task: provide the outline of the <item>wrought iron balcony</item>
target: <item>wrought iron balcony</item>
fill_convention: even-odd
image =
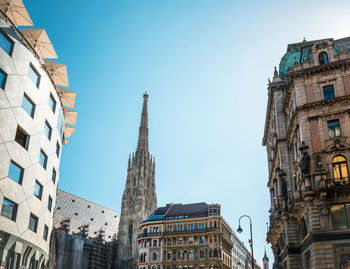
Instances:
[[[204,233],[214,231],[220,231],[222,230],[218,227],[211,227],[213,228],[199,229],[188,230],[176,231],[166,231],[162,234],[165,235],[170,235],[187,234],[200,233]]]
[[[346,177],[342,178],[334,178],[326,180],[326,187],[329,188],[339,187],[347,185],[350,185],[350,182],[349,177]]]
[[[161,236],[164,234],[161,232],[156,232],[152,233],[142,233],[138,235],[138,238],[151,237]]]

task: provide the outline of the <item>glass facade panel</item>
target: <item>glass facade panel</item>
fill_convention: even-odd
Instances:
[[[19,144],[24,148],[27,150],[28,149],[29,141],[29,136],[23,131],[18,127],[16,132],[15,141]]]
[[[45,134],[49,140],[51,139],[52,131],[52,129],[47,121],[46,121],[44,126],[44,130]]]
[[[4,197],[3,201],[1,213],[1,215],[6,217],[12,220],[14,220],[16,219],[17,209],[17,204],[16,204],[5,198]]]
[[[35,109],[35,105],[24,95],[22,102],[22,107],[32,118],[34,117]]]
[[[4,89],[5,87],[6,79],[7,75],[3,72],[0,70],[0,88]]]
[[[23,173],[24,172],[23,168],[22,168],[13,162],[11,160],[10,164],[8,176],[10,178],[16,182],[20,184],[22,183]]]
[[[47,241],[48,235],[48,228],[45,224],[43,235],[43,238],[46,242]]]
[[[30,65],[28,71],[28,76],[36,86],[38,89],[39,87],[40,81],[40,77],[38,73],[34,68],[32,65]]]
[[[7,54],[11,55],[13,46],[13,42],[8,39],[5,35],[5,34],[0,31],[0,46]]]
[[[37,181],[35,182],[34,191],[34,195],[39,199],[43,198],[42,197],[42,192],[43,188],[41,184]]]
[[[52,95],[50,95],[49,102],[50,107],[52,110],[54,114],[56,109],[56,104],[57,104],[55,100]]]
[[[52,173],[52,180],[55,185],[56,179],[56,172],[55,168],[53,168]]]
[[[324,100],[326,100],[331,99],[335,97],[334,89],[333,85],[331,85],[323,87]]]
[[[35,215],[31,214],[30,217],[29,221],[29,225],[28,227],[31,231],[35,232],[37,231],[38,219]]]
[[[41,150],[39,158],[39,162],[44,169],[46,169],[47,165],[47,155],[42,151]]]

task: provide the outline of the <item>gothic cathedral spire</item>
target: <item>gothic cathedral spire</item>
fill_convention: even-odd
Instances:
[[[132,269],[137,262],[138,250],[137,238],[139,234],[139,225],[144,220],[157,208],[157,201],[155,185],[155,160],[149,155],[148,134],[148,95],[146,91],[143,96],[143,104],[136,152],[129,156],[127,176],[125,187],[122,200],[121,215],[119,224],[118,239],[119,246],[118,249],[118,269]]]

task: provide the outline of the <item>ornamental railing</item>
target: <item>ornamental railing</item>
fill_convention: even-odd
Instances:
[[[200,233],[204,233],[214,231],[220,231],[220,228],[218,227],[211,227],[213,228],[197,229],[190,230],[174,231],[166,231],[162,234],[165,235],[170,235],[187,234]]]
[[[346,185],[350,185],[350,179],[349,177],[345,177],[343,178],[337,178],[327,179],[326,182],[326,186],[327,188],[338,187],[338,186],[340,187]]]
[[[142,233],[138,235],[138,238],[150,237],[161,236],[164,234],[161,232],[155,232],[153,233]]]

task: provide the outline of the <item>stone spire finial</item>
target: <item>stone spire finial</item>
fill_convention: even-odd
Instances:
[[[139,131],[138,142],[137,147],[137,151],[143,150],[147,152],[148,152],[149,149],[148,144],[148,96],[147,89],[146,89],[144,94],[143,95],[143,106],[142,111],[140,124]]]
[[[274,68],[274,76],[278,76],[278,73],[276,65]]]

